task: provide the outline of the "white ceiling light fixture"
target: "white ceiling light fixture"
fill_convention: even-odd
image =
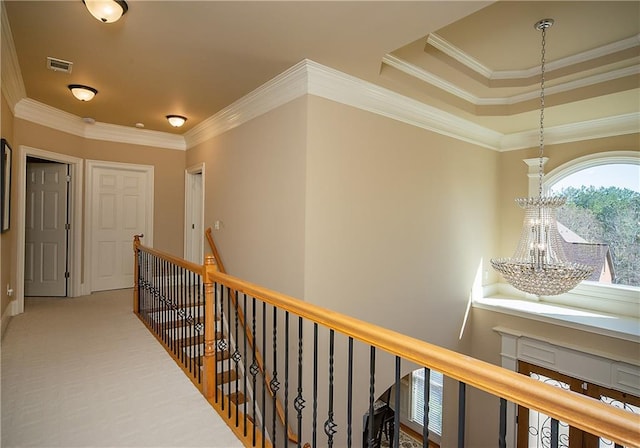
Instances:
[[[71,84],[67,86],[71,91],[75,98],[81,101],[91,101],[98,92],[96,89],[88,86],[77,84]]]
[[[178,115],[167,115],[166,118],[171,126],[178,128],[182,126],[183,126],[187,119],[186,117]]]
[[[84,4],[90,13],[98,20],[104,23],[112,23],[118,21],[128,10],[128,4],[123,0],[83,0]]]
[[[553,19],[542,19],[533,26],[542,32],[540,112],[539,155],[539,174],[538,197],[516,199],[517,204],[525,210],[525,216],[519,242],[512,258],[491,259],[492,266],[512,285],[522,291],[539,296],[546,296],[562,294],[572,289],[579,283],[589,277],[594,267],[568,261],[562,247],[556,219],[556,209],[565,204],[566,198],[561,196],[543,197],[544,111],[545,101],[545,60],[546,30],[554,24]]]

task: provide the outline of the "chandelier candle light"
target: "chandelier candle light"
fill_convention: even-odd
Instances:
[[[519,290],[539,296],[559,295],[573,289],[576,285],[590,276],[593,271],[593,267],[568,261],[563,249],[556,218],[556,209],[564,205],[566,198],[559,196],[543,197],[544,110],[546,29],[554,24],[553,19],[542,19],[533,26],[542,32],[540,114],[539,155],[539,174],[538,197],[516,199],[516,203],[526,211],[522,230],[516,250],[511,258],[490,259],[492,266],[512,285]]]

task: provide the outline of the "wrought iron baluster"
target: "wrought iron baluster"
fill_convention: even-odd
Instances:
[[[234,302],[234,307],[235,311],[234,322],[234,352],[232,356],[235,364],[235,371],[239,374],[239,362],[241,358],[238,345],[239,342],[238,337],[238,300],[237,291],[233,290]],[[239,423],[239,380],[240,379],[236,378],[235,383],[235,395],[236,399],[235,416],[235,426],[238,427]]]
[[[399,447],[400,420],[400,385],[401,363],[401,358],[398,356],[396,356],[395,361],[395,386],[394,393],[395,391],[394,404],[394,418],[392,432],[393,439],[392,446]]]
[[[302,432],[302,411],[304,408],[305,401],[302,395],[302,384],[303,366],[302,362],[303,350],[303,321],[302,317],[298,317],[298,372],[297,391],[297,395],[294,401],[294,407],[297,412],[297,432],[298,438],[297,447],[301,448]]]
[[[347,388],[347,448],[351,448],[352,444],[352,429],[353,407],[353,338],[349,336],[348,341],[348,345]]]
[[[318,351],[318,324],[314,322],[314,333],[313,344],[314,348],[313,353],[313,402],[312,406],[313,410],[312,417],[312,447],[317,447],[317,401],[318,379],[318,359],[317,355]]]
[[[266,378],[267,366],[266,345],[266,316],[267,312],[266,307],[266,303],[262,301],[262,342],[263,340],[262,348],[262,352],[265,353],[263,364],[263,381],[261,381],[262,385],[262,448],[265,448],[266,444],[266,412],[265,414],[266,406]]]
[[[327,444],[328,448],[333,448],[333,437],[336,432],[336,425],[333,419],[334,415],[333,403],[334,395],[334,331],[332,328],[329,332],[329,368],[328,413],[328,418],[324,425],[324,431],[327,436]]]
[[[213,306],[214,312],[214,320],[212,323],[214,330],[214,360],[213,364],[214,366],[215,390],[215,402],[218,404],[219,400],[218,373],[219,348],[218,346],[219,342],[218,337],[218,324],[220,317],[218,310],[218,303],[220,298],[219,293],[221,286],[217,282],[213,284],[214,288],[214,302]]]
[[[429,430],[429,412],[430,390],[430,374],[431,372],[429,368],[424,368],[423,372],[424,376],[423,389],[423,396],[424,400],[423,405],[423,448],[428,448]]]
[[[500,398],[499,425],[499,448],[506,448],[506,432],[507,406],[507,402],[505,398]]]
[[[243,379],[243,390],[245,395],[245,399],[243,417],[243,436],[247,438],[247,422],[248,406],[247,401],[249,397],[247,386],[247,358],[247,340],[248,338],[245,331],[243,338],[243,368],[244,372]],[[243,310],[245,318],[244,324],[246,329],[247,303],[247,295],[243,293]]]
[[[551,421],[551,448],[558,448],[559,438],[559,421],[556,419],[552,418]]]
[[[285,366],[285,372],[284,395],[284,446],[288,445],[287,444],[288,434],[288,403],[289,381],[289,316],[289,312],[285,310],[285,354],[284,358]]]
[[[370,345],[370,372],[369,395],[369,413],[367,421],[367,447],[372,447],[374,440],[374,432],[373,428],[374,414],[375,388],[375,347]]]
[[[199,344],[199,350],[197,354],[197,361],[203,359],[204,355],[204,325],[206,325],[206,321],[205,317],[204,308],[205,305],[202,278],[200,275],[197,275],[196,280],[197,284],[198,298],[198,315],[197,324],[199,329],[199,333],[202,337],[203,343],[201,347]],[[198,382],[201,383],[202,381],[202,370],[200,367],[200,362],[198,362],[196,366],[198,370]]]
[[[465,445],[465,421],[466,399],[466,384],[462,382],[459,382],[458,411],[458,447],[463,448]]]
[[[273,395],[272,406],[272,432],[271,436],[274,443],[277,443],[276,420],[276,399],[277,393],[280,384],[278,380],[277,363],[277,309],[274,305],[273,310],[273,321],[272,325],[273,337],[272,342],[273,354],[273,370],[272,379],[269,384],[271,390]]]
[[[257,413],[256,404],[257,399],[256,378],[259,371],[256,361],[256,299],[252,296],[252,339],[254,342],[252,345],[252,363],[250,367],[250,372],[252,376],[252,388],[253,392],[252,405],[252,414],[254,423],[252,426],[252,446],[256,446],[256,427],[258,421],[256,411]]]
[[[231,342],[231,319],[230,321],[232,315],[231,310],[231,291],[229,287],[226,287],[227,307],[227,323],[228,331],[227,329],[226,339],[227,343],[226,346],[228,350],[230,355],[227,359],[227,376],[226,380],[227,390],[227,398],[229,399],[228,414],[228,418],[231,419],[231,389],[232,375],[232,371]],[[225,337],[224,333],[221,337]],[[223,385],[225,380],[223,379]]]

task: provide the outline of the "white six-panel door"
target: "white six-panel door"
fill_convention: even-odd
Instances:
[[[63,297],[67,295],[67,280],[65,276],[67,259],[67,190],[68,186],[67,177],[67,165],[58,163],[27,163],[27,179],[25,220],[25,251],[24,282],[25,296],[59,296]]]
[[[133,287],[133,253],[132,248],[133,236],[137,234],[147,234],[152,224],[148,215],[148,201],[152,201],[153,192],[149,190],[149,172],[130,169],[120,165],[112,167],[104,166],[91,166],[91,259],[91,291],[97,291]]]

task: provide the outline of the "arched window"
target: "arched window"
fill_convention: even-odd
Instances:
[[[559,167],[548,174],[545,179],[545,190],[551,194],[561,194],[567,197],[567,204],[558,210],[558,222],[566,254],[570,260],[594,266],[595,270],[590,280],[595,282],[640,287],[640,154],[632,151],[595,154],[580,158]]]

